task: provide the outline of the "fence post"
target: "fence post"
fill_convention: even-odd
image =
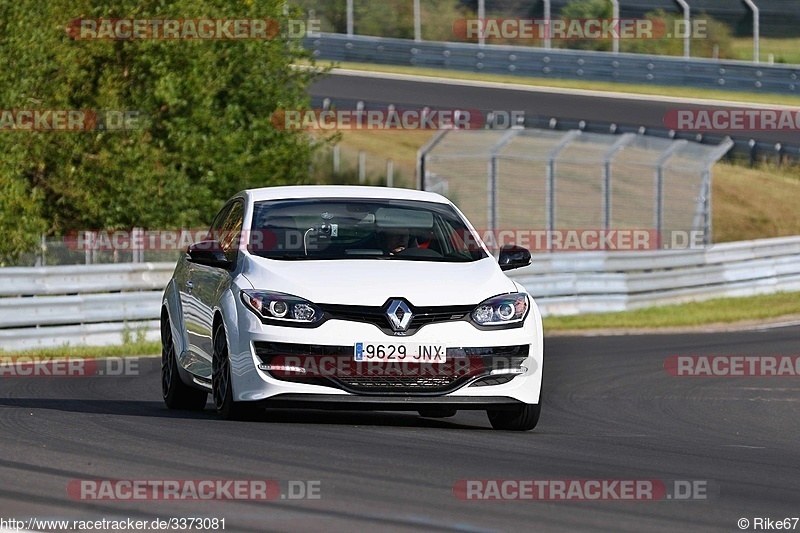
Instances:
[[[552,33],[551,10],[551,0],[544,0],[544,14],[543,12],[546,27],[545,28],[545,33],[543,43],[545,49],[551,49],[552,45]]]
[[[336,144],[333,148],[333,171],[334,175],[340,175],[340,145]]]
[[[386,180],[386,187],[393,187],[394,185],[393,166],[394,168],[393,159],[387,159]]]
[[[730,137],[726,137],[706,159],[707,165],[703,175],[703,185],[704,189],[703,194],[704,204],[703,202],[704,241],[704,245],[709,246],[712,242],[712,233],[713,229],[712,222],[712,185],[711,181],[712,175],[712,168],[714,164],[732,149],[736,145]]]
[[[686,0],[676,0],[683,10],[685,28],[686,34],[684,37],[684,58],[691,58],[691,36],[692,32],[691,25],[691,10],[690,6]]]
[[[664,192],[664,169],[669,159],[673,157],[676,153],[689,143],[685,140],[677,140],[670,145],[659,158],[656,163],[655,188],[655,204],[654,223],[657,234],[659,249],[663,247],[663,232]]]
[[[88,265],[92,264],[92,250],[94,246],[94,242],[95,240],[94,236],[94,232],[90,231],[84,231],[85,260],[85,264]]]
[[[41,238],[40,240],[41,244],[40,248],[41,254],[41,265],[39,266],[46,266],[46,252],[47,248],[45,235],[41,233]]]
[[[420,43],[422,39],[421,34],[421,11],[420,0],[414,0],[413,4],[414,18],[414,27],[415,41]]]
[[[619,33],[621,24],[619,18],[620,20],[620,7],[619,0],[611,0],[613,13],[612,18],[617,29],[618,34]],[[612,49],[613,53],[618,54],[620,49],[620,43],[619,34],[612,41]]]
[[[366,181],[366,153],[363,151],[359,151],[359,163],[358,165],[359,183],[363,185]]]
[[[632,133],[622,134],[620,139],[614,144],[604,156],[602,172],[603,184],[603,226],[605,230],[609,230],[611,223],[611,208],[612,194],[611,183],[612,179],[611,164],[616,154],[635,139],[636,135]]]
[[[711,165],[709,165],[707,169],[703,174],[704,198],[704,232],[703,241],[705,246],[709,246],[711,243],[712,222],[711,215],[711,198],[712,194],[711,179]]]
[[[353,0],[347,0],[346,6],[347,32],[347,37],[353,37],[354,33],[354,4]]]
[[[753,21],[754,53],[754,63],[760,63],[760,10],[754,2],[753,0],[744,0],[753,13]]]
[[[416,186],[417,190],[425,190],[425,178],[427,171],[427,156],[430,151],[437,146],[448,133],[450,130],[444,129],[438,131],[429,141],[418,150],[417,155],[417,167]],[[423,115],[427,112],[423,109]]]
[[[478,18],[480,21],[480,27],[481,29],[478,41],[479,46],[483,47],[485,44],[485,0],[478,0]]]
[[[556,166],[555,161],[561,153],[571,142],[583,133],[579,130],[569,130],[564,136],[551,150],[547,156],[546,171],[546,205],[547,239],[547,247],[548,251],[552,251],[552,239],[555,228],[555,224],[556,208],[555,210],[556,194],[555,188],[556,182]]]
[[[132,254],[132,263],[144,263],[144,229],[137,227],[132,230],[131,242]],[[141,245],[136,246],[137,242]]]
[[[495,237],[494,242],[497,242],[495,231],[497,230],[498,210],[498,170],[497,157],[500,151],[518,135],[521,130],[515,129],[509,129],[489,150],[490,159],[488,169],[487,189],[488,197],[487,222],[487,229]]]

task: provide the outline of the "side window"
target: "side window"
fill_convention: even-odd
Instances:
[[[236,201],[231,204],[230,209],[224,219],[219,230],[216,231],[218,240],[225,255],[231,261],[236,261],[238,254],[242,232],[243,222],[243,201]]]
[[[209,233],[206,239],[214,240],[218,239],[219,234],[223,223],[226,219],[229,212],[232,204],[228,204],[224,205],[214,218],[210,227]]]

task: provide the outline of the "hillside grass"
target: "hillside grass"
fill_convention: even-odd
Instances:
[[[800,65],[800,38],[766,38],[762,37],[760,44],[760,53],[761,61],[765,63],[769,61],[769,54],[773,54],[776,63],[785,63],[789,64]],[[753,40],[750,36],[743,38],[734,38],[731,44],[733,53],[737,59],[749,61],[753,60]]]

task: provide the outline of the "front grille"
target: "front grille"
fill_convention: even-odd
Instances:
[[[255,342],[254,347],[256,355],[264,367],[262,369],[276,379],[286,381],[327,386],[358,394],[442,394],[454,391],[475,378],[491,377],[491,370],[519,368],[528,355],[529,345],[481,348],[467,347],[447,348],[447,362],[442,364],[420,363],[367,363],[354,361],[354,346],[336,346],[281,343]]]
[[[324,304],[320,305],[327,319],[337,319],[349,321],[368,323],[377,327],[385,333],[390,335],[394,333],[387,315],[388,306],[393,299],[390,299],[383,307],[373,307],[342,305]],[[437,323],[462,320],[467,319],[475,306],[452,306],[416,307],[407,302],[413,316],[408,328],[404,333],[410,336],[426,325]]]
[[[377,391],[390,392],[394,391],[406,393],[416,391],[429,392],[449,389],[456,382],[458,378],[453,376],[429,377],[373,376],[352,376],[354,377],[339,378],[340,382],[347,387],[354,390],[369,391]]]

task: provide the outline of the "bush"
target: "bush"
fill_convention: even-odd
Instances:
[[[613,9],[611,3],[607,0],[571,0],[564,8],[561,13],[561,19],[613,19]],[[554,41],[555,47],[564,48],[586,50],[608,51],[612,50],[613,45],[611,39],[593,40],[583,40],[577,39],[568,41]]]
[[[354,0],[354,30],[357,35],[363,35],[409,39],[414,39],[414,23],[413,2],[409,0],[378,2],[367,0]],[[455,39],[452,28],[456,20],[467,16],[467,10],[461,7],[458,0],[421,0],[422,39],[426,40],[439,41],[451,41]],[[308,14],[312,9],[314,16],[322,21],[322,30],[337,33],[347,33],[346,1],[342,0],[298,0],[298,5]]]
[[[701,14],[691,20],[696,21],[706,21],[706,37],[691,38],[691,51],[692,57],[713,57],[715,44],[719,47],[719,57],[723,59],[733,57],[732,42],[732,31],[729,26],[706,15]],[[635,53],[682,56],[684,52],[684,39],[664,37],[660,39],[648,40],[629,40],[621,42],[621,51]],[[669,31],[675,27],[675,23],[683,20],[683,15],[675,13],[668,13],[662,10],[658,10],[647,14],[645,18],[661,21],[665,24]]]

